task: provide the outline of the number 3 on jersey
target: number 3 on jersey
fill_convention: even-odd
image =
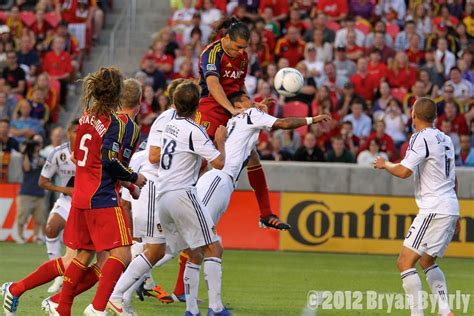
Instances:
[[[161,167],[165,170],[169,170],[171,166],[173,156],[172,156],[175,151],[176,147],[176,141],[172,140],[168,142],[168,139],[164,138],[163,141],[163,146],[164,150],[161,159]]]
[[[85,144],[87,140],[91,140],[92,139],[92,135],[88,133],[83,135],[80,141],[79,148],[80,150],[84,151],[84,154],[83,159],[78,161],[77,164],[78,166],[83,167],[86,165],[87,158],[89,150]]]

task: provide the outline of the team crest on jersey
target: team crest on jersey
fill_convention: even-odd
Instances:
[[[132,153],[133,152],[129,149],[127,147],[124,151],[123,156],[126,158],[130,158],[130,157]]]
[[[207,64],[206,69],[209,71],[216,71],[217,69],[215,64]]]
[[[61,153],[60,158],[60,160],[64,162],[65,160],[66,162],[66,154],[65,153]]]
[[[243,72],[247,67],[247,60],[246,62],[245,60],[241,62],[241,64],[240,68]]]
[[[162,233],[162,228],[160,223],[158,223],[157,226],[158,231],[161,233]]]
[[[120,144],[116,142],[113,142],[112,148],[112,152],[113,151],[117,153],[120,151]]]
[[[226,66],[228,68],[232,68],[232,65],[229,61]]]

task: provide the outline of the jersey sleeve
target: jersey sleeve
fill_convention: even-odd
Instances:
[[[189,139],[190,143],[189,144],[189,149],[202,157],[208,161],[211,162],[217,158],[221,154],[215,147],[213,142],[205,132],[199,128],[194,128],[191,132]]]
[[[258,109],[254,108],[249,111],[247,119],[247,123],[252,125],[257,129],[263,129],[270,130],[274,124],[277,119],[277,118],[270,115]]]
[[[219,43],[214,46],[209,48],[210,49],[205,50],[201,56],[200,66],[199,66],[205,78],[210,75],[220,77],[220,73],[219,73],[221,57],[222,53],[221,54],[222,49],[220,43]]]
[[[148,138],[147,143],[148,145],[162,148],[162,135],[165,128],[166,124],[168,121],[165,116],[159,116],[156,120],[152,125]]]
[[[405,158],[401,161],[401,165],[413,171],[422,161],[428,157],[429,153],[428,145],[426,141],[423,137],[419,137],[419,134],[414,134],[410,140],[410,144],[407,151]]]
[[[56,173],[58,169],[58,167],[55,159],[57,151],[53,150],[49,155],[41,171],[41,176],[50,179],[54,178],[53,177]]]

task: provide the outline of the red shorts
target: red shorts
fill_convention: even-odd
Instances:
[[[208,134],[211,139],[214,139],[215,132],[220,125],[226,126],[228,121],[231,117],[230,113],[212,99],[201,99],[199,106],[198,112],[196,118],[196,122],[201,125],[206,129]]]
[[[92,250],[98,252],[132,244],[132,238],[130,232],[128,219],[122,207],[99,208],[93,209],[78,209],[72,205],[64,231],[64,245],[75,250],[79,249]]]

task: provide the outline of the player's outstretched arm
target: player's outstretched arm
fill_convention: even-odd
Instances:
[[[50,191],[55,192],[62,193],[66,195],[72,196],[73,191],[73,187],[67,187],[57,186],[52,182],[50,178],[47,178],[43,176],[40,176],[38,183],[39,186],[44,189]]]
[[[314,117],[300,118],[294,117],[283,118],[276,120],[272,127],[274,129],[293,129],[307,125],[317,124],[317,123],[330,121],[331,119],[332,118],[328,115],[324,114],[323,115],[319,115]]]
[[[405,179],[411,176],[412,172],[409,168],[406,167],[399,163],[395,164],[388,161],[385,161],[385,159],[379,156],[374,160],[373,164],[374,168],[379,169],[384,169],[391,174],[395,176],[400,178]]]
[[[222,86],[219,81],[219,77],[212,75],[206,77],[206,81],[210,93],[218,103],[233,115],[237,115],[243,111],[243,109],[237,109],[233,107],[231,102],[228,99],[224,91]]]

